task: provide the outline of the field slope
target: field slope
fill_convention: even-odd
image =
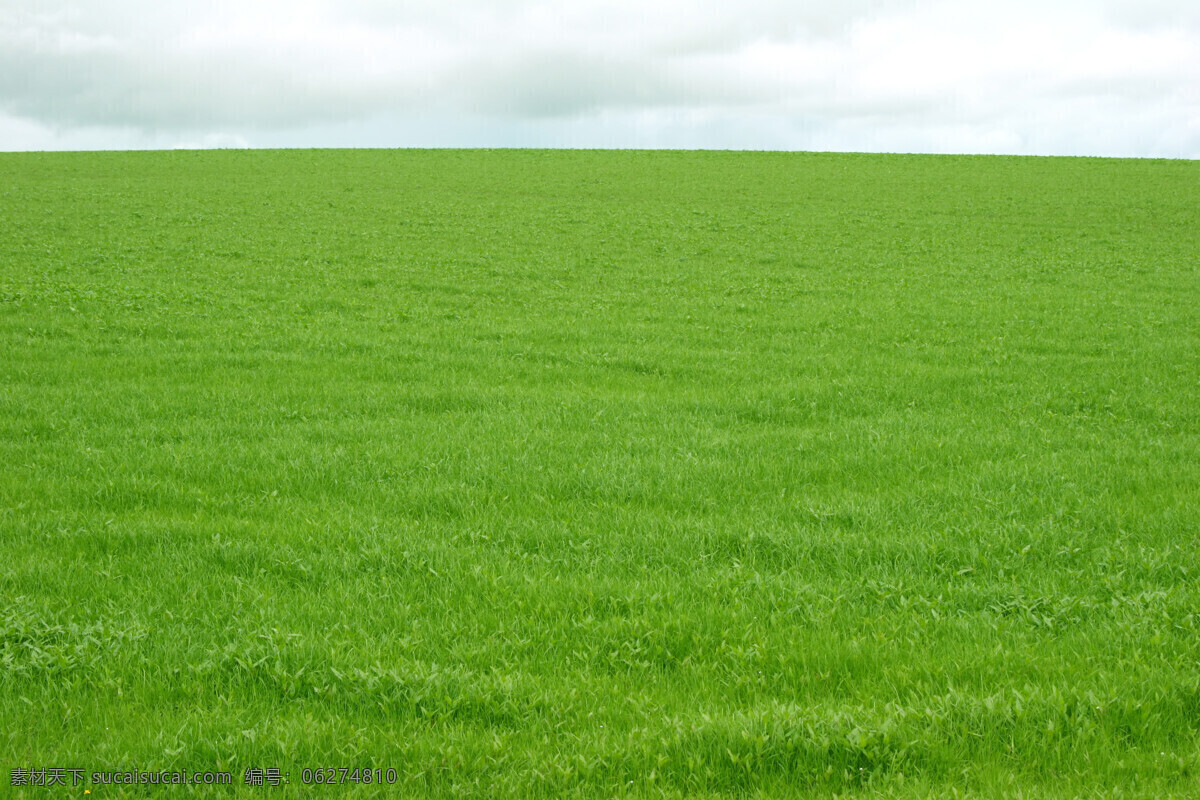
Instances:
[[[1200,796],[1200,164],[1193,162],[818,154],[449,150],[0,154],[0,759],[2,795],[14,768],[232,770],[236,787],[197,796],[375,796],[378,785],[305,790],[304,767],[394,768],[392,793],[416,796],[946,796]],[[286,789],[242,788],[246,768],[278,768],[291,779]],[[93,797],[140,796],[138,789],[90,786]]]

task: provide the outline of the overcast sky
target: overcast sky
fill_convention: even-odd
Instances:
[[[1200,157],[1200,0],[1009,0],[1005,2],[914,0],[757,0],[690,2],[683,0],[286,0],[0,0],[0,150],[208,147],[407,147],[412,146],[651,147]]]

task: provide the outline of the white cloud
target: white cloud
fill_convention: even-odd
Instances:
[[[752,0],[740,3],[527,0],[393,3],[382,0],[210,2],[17,2],[0,8],[0,149],[151,146],[404,145],[656,146],[1060,153],[1200,157],[1200,7],[1188,0],[1017,0],[1000,6],[941,1],[850,0],[797,4],[791,0]]]

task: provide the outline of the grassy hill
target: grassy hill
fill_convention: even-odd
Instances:
[[[947,796],[1196,796],[1200,778],[1200,166],[1196,162],[774,153],[523,151],[215,151],[82,154],[0,154],[0,741],[4,791],[13,768],[231,770],[235,786],[198,796],[376,796],[379,783],[307,788],[305,767],[394,769],[392,792],[421,796]],[[243,787],[246,768],[279,768],[291,784],[272,790]],[[137,789],[90,785],[93,797],[140,796]]]

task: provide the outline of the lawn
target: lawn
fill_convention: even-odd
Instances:
[[[11,787],[12,769],[230,770],[233,788],[193,790],[193,796],[651,797],[766,796],[1200,797],[1200,163],[1189,161],[661,151],[293,151],[0,154],[0,795],[51,797],[53,789]],[[379,768],[384,783],[307,787],[305,768]],[[280,769],[283,788],[245,787],[246,769]],[[159,790],[88,784],[92,798],[157,795]]]

